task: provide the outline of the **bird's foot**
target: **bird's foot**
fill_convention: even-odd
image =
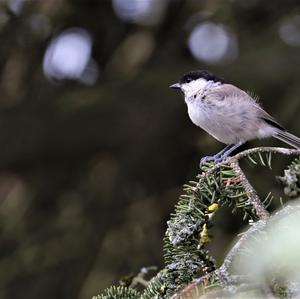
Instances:
[[[200,161],[200,168],[206,163],[210,161],[212,161],[216,163],[219,163],[223,161],[227,158],[228,158],[230,154],[244,143],[245,142],[239,142],[239,143],[231,145],[228,145],[222,150],[218,153],[213,156],[209,156],[203,157]]]
[[[216,163],[222,162],[227,156],[219,155],[216,155],[212,156],[208,156],[201,158],[199,166],[201,167],[206,163],[210,161],[212,161]]]

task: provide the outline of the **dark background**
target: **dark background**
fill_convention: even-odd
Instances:
[[[260,97],[264,107],[292,132],[299,135],[300,85],[300,6],[297,0],[239,0],[233,1],[209,0],[116,0],[112,1],[86,0],[45,0],[41,1],[3,0],[0,4],[0,269],[0,298],[81,298],[90,298],[126,274],[137,273],[142,266],[155,265],[162,267],[162,239],[170,213],[179,196],[183,184],[196,178],[200,157],[221,150],[222,145],[192,124],[188,118],[185,105],[181,95],[167,88],[185,72],[194,69],[209,69],[244,89],[253,91]],[[225,211],[216,216],[215,239],[210,247],[218,260],[224,255],[233,235],[240,227],[239,218]],[[260,168],[249,168],[247,173],[263,197],[271,190],[277,197],[281,195],[281,188],[270,173]],[[287,161],[277,157],[274,173],[280,174]],[[274,140],[250,142],[250,146],[277,144]]]

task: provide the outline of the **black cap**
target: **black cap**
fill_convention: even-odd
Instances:
[[[179,82],[181,84],[187,83],[198,79],[202,78],[208,81],[218,82],[223,83],[225,82],[223,78],[217,76],[210,72],[206,70],[196,70],[185,74],[182,76]]]

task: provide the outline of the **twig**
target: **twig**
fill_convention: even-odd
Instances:
[[[234,258],[237,254],[241,247],[244,243],[254,232],[259,231],[266,225],[266,219],[262,220],[260,220],[257,222],[251,225],[251,227],[245,232],[242,235],[229,252],[224,260],[224,261],[220,268],[215,271],[217,271],[222,272],[227,274],[229,269],[231,266]]]
[[[255,210],[256,213],[260,220],[264,219],[268,219],[269,215],[268,211],[265,208],[257,194],[257,193],[247,179],[244,173],[240,167],[237,160],[233,159],[232,159],[230,164],[235,173],[240,177],[242,185],[249,196],[249,201]]]
[[[150,271],[156,271],[157,269],[157,267],[155,266],[148,266],[150,267],[145,267],[141,268],[140,272],[133,278],[131,283],[130,286],[132,288],[139,284],[144,285],[142,286],[147,287],[149,285],[149,281],[146,280],[145,277]]]
[[[249,200],[254,208],[259,219],[265,219],[269,217],[269,213],[267,211],[264,207],[255,190],[251,185],[247,179],[244,173],[240,167],[238,163],[239,160],[251,154],[262,152],[267,152],[280,154],[287,155],[300,155],[300,150],[276,147],[258,147],[256,148],[249,149],[239,153],[234,156],[230,157],[223,161],[215,165],[207,171],[200,175],[200,179],[208,176],[212,174],[222,166],[226,165],[230,165],[241,179],[241,182],[249,196]],[[202,182],[200,180],[199,184]]]
[[[215,165],[207,171],[202,173],[200,177],[204,177],[212,174],[213,173],[222,166],[230,164],[232,160],[236,160],[237,161],[251,154],[257,153],[260,152],[269,152],[278,154],[289,155],[300,155],[300,149],[293,149],[277,147],[257,147],[255,148],[249,149],[241,152],[235,155],[236,156],[229,157],[225,160]]]
[[[228,159],[234,159],[239,160],[244,157],[249,155],[250,154],[261,152],[268,152],[286,155],[300,155],[300,149],[293,149],[277,147],[257,147],[255,148],[249,149],[241,152],[230,158]]]

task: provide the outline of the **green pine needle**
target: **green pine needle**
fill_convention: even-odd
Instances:
[[[212,225],[211,218],[224,205],[231,207],[233,213],[239,208],[243,213],[243,219],[257,220],[257,216],[254,208],[249,201],[249,195],[241,181],[229,164],[222,165],[218,168],[211,170],[216,164],[209,162],[202,167],[202,173],[197,176],[197,181],[191,181],[183,186],[183,193],[170,216],[170,220],[167,223],[168,227],[163,242],[163,252],[165,267],[154,277],[150,280],[142,295],[133,289],[124,287],[111,287],[105,290],[102,294],[92,299],[164,299],[168,298],[200,276],[210,273],[217,268],[213,258],[205,248],[205,244],[210,241],[209,230]],[[285,171],[284,176],[278,178],[284,186],[286,193],[291,196],[300,195],[300,159],[296,159]],[[259,153],[246,156],[253,165],[261,165],[271,169],[272,159],[271,153]],[[218,285],[218,278],[212,275],[210,280],[205,285],[198,285],[195,290],[201,295],[204,289],[215,283]],[[273,197],[270,192],[262,203],[265,208],[271,204]],[[245,247],[242,252],[248,253]]]

